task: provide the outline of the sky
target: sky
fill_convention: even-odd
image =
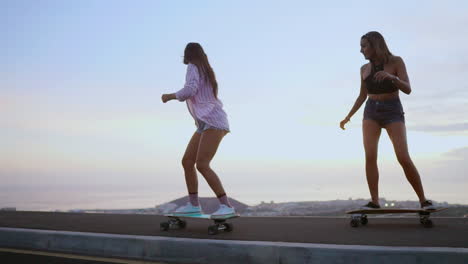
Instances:
[[[224,139],[212,164],[229,196],[252,206],[266,200],[277,202],[369,198],[364,168],[364,150],[362,144],[362,107],[352,118],[345,131],[339,130],[339,122],[347,115],[359,93],[359,67],[367,62],[360,52],[360,37],[368,31],[378,31],[383,34],[392,53],[402,57],[405,62],[412,87],[411,95],[400,93],[405,113],[410,154],[421,175],[426,194],[431,200],[468,204],[468,116],[468,15],[468,3],[464,1],[394,1],[390,3],[375,1],[212,1],[48,1],[1,0],[0,6],[0,207],[16,207],[21,210],[44,210],[80,208],[136,208],[151,207],[186,195],[181,158],[196,127],[184,103],[173,101],[163,105],[160,94],[176,92],[184,86],[186,66],[182,62],[183,51],[187,42],[198,42],[204,47],[219,82],[219,96],[228,115],[231,131]],[[418,200],[398,163],[387,134],[383,131],[379,147],[380,197],[398,200]],[[214,195],[199,174],[200,196],[209,197]]]

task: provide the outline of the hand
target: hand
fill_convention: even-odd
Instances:
[[[375,73],[374,78],[374,80],[379,81],[379,82],[387,79],[393,80],[397,77],[387,72],[383,71],[378,71],[380,72]]]
[[[173,99],[173,98],[172,94],[163,94],[161,98],[163,103],[165,103]]]
[[[347,116],[345,119],[340,122],[340,128],[343,130],[345,130],[345,124],[349,122],[350,120]]]

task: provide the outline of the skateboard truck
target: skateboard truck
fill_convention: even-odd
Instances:
[[[367,225],[368,221],[367,215],[365,214],[353,214],[351,217],[351,221],[350,223],[352,227],[358,227],[360,223],[362,226]]]
[[[220,231],[231,232],[233,229],[233,224],[231,223],[226,223],[226,220],[222,219],[214,219],[215,224],[208,227],[208,232],[210,235],[214,235],[218,233]]]
[[[186,226],[186,221],[182,220],[178,218],[172,218],[172,217],[166,222],[161,222],[160,225],[160,230],[162,231],[166,231],[170,229],[184,229]]]

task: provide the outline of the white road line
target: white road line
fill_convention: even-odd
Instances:
[[[113,263],[132,264],[163,264],[165,263],[157,262],[141,261],[133,260],[129,260],[110,258],[95,257],[78,255],[70,254],[56,253],[41,251],[24,250],[18,249],[4,248],[0,248],[0,252],[2,252],[24,254],[39,255],[43,256],[56,257],[74,259],[83,260],[96,261]]]

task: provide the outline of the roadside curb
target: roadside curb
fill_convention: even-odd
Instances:
[[[201,264],[222,263],[266,263],[270,264],[323,263],[358,263],[362,264],[371,263],[468,263],[468,248],[422,247],[404,247],[341,245],[298,243],[251,241],[203,239],[179,238],[156,236],[119,235],[109,234],[13,228],[0,228],[0,247],[17,248],[79,254],[104,257],[111,257],[179,263]]]

